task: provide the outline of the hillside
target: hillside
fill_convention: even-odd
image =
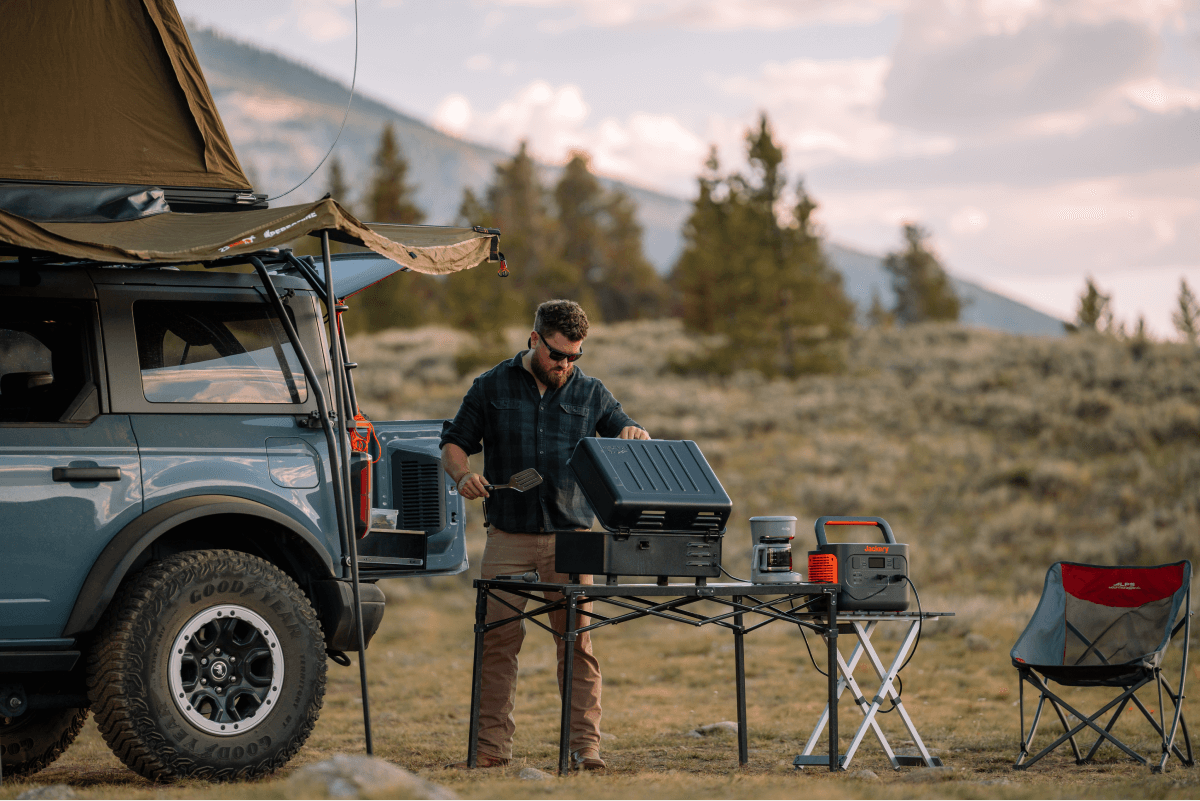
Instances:
[[[1039,591],[1045,570],[1055,559],[1148,565],[1200,555],[1200,350],[1176,344],[1152,344],[1141,350],[1097,335],[1054,338],[1022,337],[946,324],[861,332],[848,346],[849,373],[769,382],[750,372],[722,381],[673,375],[669,363],[706,346],[670,321],[595,327],[580,367],[605,381],[630,414],[658,438],[696,440],[735,501],[725,554],[731,572],[748,569],[749,516],[791,514],[800,519],[795,549],[802,555],[813,541],[812,520],[826,514],[869,514],[888,518],[900,540],[911,544],[913,572],[921,591],[1010,597]],[[374,419],[452,417],[472,378],[455,374],[454,353],[473,344],[464,334],[438,329],[388,332],[351,341],[361,402]],[[523,346],[525,331],[512,332],[511,352]],[[481,536],[473,522],[470,537]]]
[[[294,187],[318,163],[338,133],[350,87],[326,77],[294,60],[189,24],[189,34],[225,124],[245,169],[258,189],[274,195]],[[421,121],[358,93],[336,150],[352,186],[364,186],[382,126],[390,121],[410,162],[410,180],[417,185],[417,199],[432,224],[455,224],[464,186],[480,192],[490,181],[494,165],[511,154],[444,134]],[[682,247],[681,229],[690,211],[690,201],[607,179],[603,182],[627,193],[637,202],[647,256],[663,274],[672,267]],[[961,318],[968,325],[1025,334],[1062,335],[1062,321],[957,277],[954,286],[966,303]],[[876,293],[886,306],[894,297],[880,258],[834,243],[826,248],[832,264],[845,276],[847,293],[864,315]],[[308,183],[279,203],[297,202],[322,196],[328,181],[323,168]],[[543,166],[543,181],[555,181],[559,167]]]

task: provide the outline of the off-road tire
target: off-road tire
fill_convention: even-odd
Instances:
[[[311,604],[294,581],[274,565],[248,554],[224,549],[181,553],[148,566],[123,585],[98,628],[87,664],[88,691],[99,730],[114,753],[130,768],[154,782],[193,777],[219,781],[259,777],[286,764],[307,739],[319,715],[325,691],[326,659],[321,629]],[[201,718],[181,692],[178,674],[172,694],[171,656],[182,653],[189,627],[217,614],[218,608],[255,621],[248,635],[260,638],[261,651],[270,654],[264,673],[284,676],[254,716],[241,720],[242,731],[207,731],[218,727]],[[193,665],[192,685],[199,682]],[[232,685],[226,700],[232,704]],[[230,720],[228,729],[239,728]]]
[[[0,757],[3,775],[6,779],[30,776],[47,767],[65,752],[81,731],[88,714],[88,708],[34,710],[14,719],[0,717]]]

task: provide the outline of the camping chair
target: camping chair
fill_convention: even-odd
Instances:
[[[1181,706],[1187,669],[1190,632],[1190,603],[1191,563],[1185,561],[1151,567],[1114,567],[1058,562],[1048,570],[1041,599],[1033,616],[1010,653],[1019,675],[1022,742],[1014,768],[1025,769],[1068,740],[1079,765],[1089,762],[1105,739],[1144,765],[1150,762],[1111,734],[1114,724],[1131,701],[1161,736],[1161,757],[1151,769],[1160,773],[1172,752],[1185,766],[1193,766],[1192,748]],[[1119,695],[1092,715],[1085,715],[1049,688],[1046,679],[1061,685],[1121,688]],[[1067,732],[1030,759],[1028,749],[1036,733],[1041,714],[1048,700]],[[1177,694],[1162,673],[1162,664],[1167,645],[1182,631],[1182,663]],[[1030,729],[1025,736],[1024,688],[1026,681],[1041,693]],[[1149,683],[1156,682],[1159,696],[1157,721],[1135,693]],[[1100,736],[1083,758],[1074,736],[1089,727]],[[1168,735],[1163,719],[1163,688],[1175,708]],[[1114,707],[1116,711],[1103,727],[1095,721]],[[1175,744],[1175,736],[1181,727],[1186,754]],[[1068,725],[1064,710],[1080,721],[1073,728]]]

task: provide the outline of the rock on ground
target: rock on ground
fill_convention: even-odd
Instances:
[[[457,799],[456,795],[444,787],[434,784],[380,758],[363,755],[338,754],[330,759],[298,769],[289,778],[287,792],[289,797],[304,798],[354,799],[365,798],[425,799]]]
[[[529,767],[525,767],[516,775],[520,779],[530,781],[543,781],[553,778],[550,774],[535,768]]]
[[[16,796],[17,799],[75,799],[79,797],[75,793],[71,787],[65,784],[60,783],[51,785],[36,787],[26,791]]]
[[[700,726],[693,730],[687,732],[685,736],[696,737],[703,737],[726,734],[727,733],[736,734],[738,730],[738,726],[736,722],[730,721],[721,721],[721,722]]]

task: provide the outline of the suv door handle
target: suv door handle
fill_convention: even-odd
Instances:
[[[103,467],[53,467],[52,476],[54,482],[99,481],[119,481],[121,477],[120,467]]]

